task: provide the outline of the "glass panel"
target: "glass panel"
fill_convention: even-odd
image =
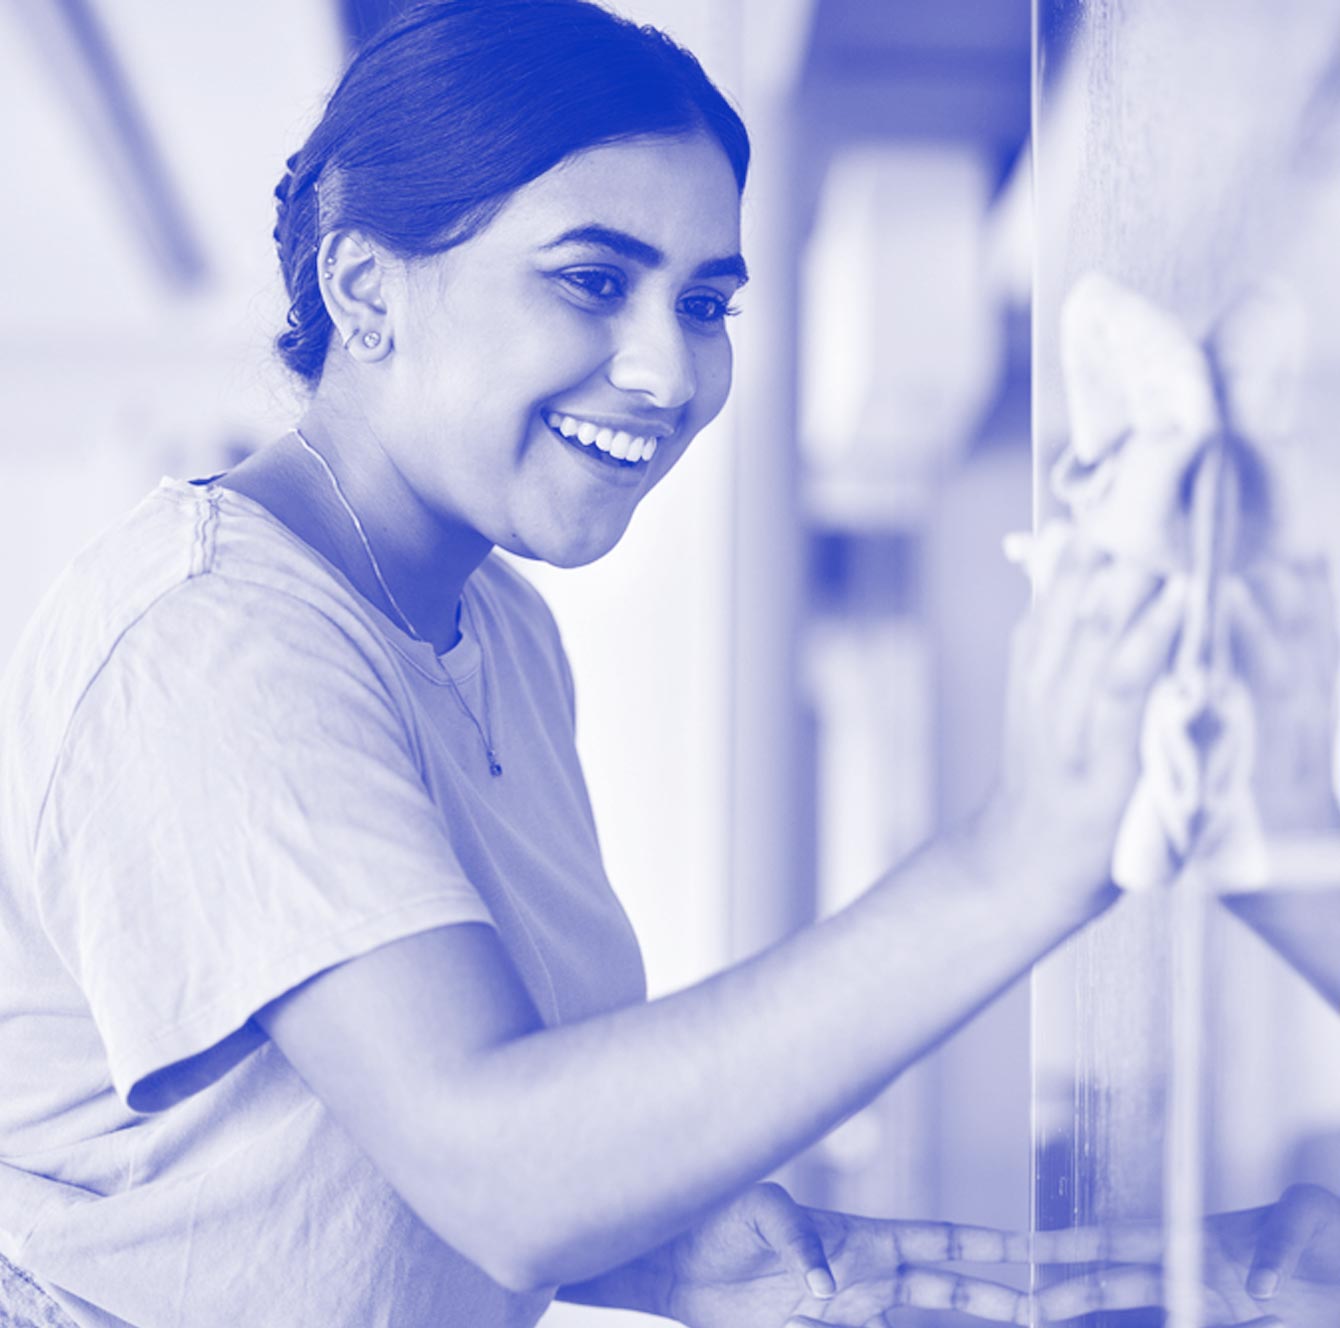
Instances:
[[[1340,1189],[1340,900],[1331,750],[1334,653],[1329,639],[1338,484],[1334,434],[1340,397],[1340,131],[1340,4],[1335,0],[1035,0],[1034,160],[1037,238],[1034,321],[1035,553],[1080,531],[1113,558],[1188,579],[1181,641],[1143,723],[1143,782],[1119,840],[1116,875],[1131,888],[1103,919],[1039,967],[1034,979],[1034,1217],[1037,1230],[1146,1219],[1163,1227],[1169,1324],[1184,1328],[1248,1321],[1244,1261],[1202,1235],[1201,1214],[1268,1204],[1295,1180]],[[1308,1286],[1322,1312],[1340,1322],[1340,1285]],[[1163,1323],[1161,1310],[1142,1319],[1098,1310],[1087,1324]],[[1110,1267],[1096,1295],[1113,1295],[1122,1278]],[[1040,1268],[1039,1286],[1076,1270]]]

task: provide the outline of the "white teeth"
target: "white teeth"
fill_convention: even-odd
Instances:
[[[549,426],[566,438],[586,446],[594,445],[615,458],[632,463],[649,461],[656,451],[658,439],[652,436],[635,436],[625,431],[598,426],[592,422],[553,412],[546,412],[544,418]]]
[[[560,415],[552,412],[544,416],[550,427],[567,437],[575,437],[579,429],[578,422],[571,417]]]

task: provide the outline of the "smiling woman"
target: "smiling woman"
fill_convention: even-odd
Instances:
[[[730,386],[731,357],[723,316],[743,274],[739,248],[739,188],[732,168],[715,138],[699,131],[680,137],[643,137],[585,149],[515,190],[486,227],[442,253],[405,261],[362,233],[340,228],[325,233],[319,246],[326,306],[354,354],[335,346],[301,431],[346,477],[350,499],[363,518],[386,532],[377,553],[391,585],[404,587],[403,609],[419,633],[444,648],[453,639],[455,602],[465,578],[491,545],[568,567],[606,554],[622,534],[638,502],[672,468],[695,435],[720,411]],[[274,463],[262,457],[222,481],[265,502],[260,488]],[[354,400],[366,436],[349,438]]]
[[[545,603],[495,549],[567,567],[600,558],[726,399],[732,374],[727,318],[746,273],[739,228],[749,143],[738,117],[686,51],[583,0],[435,0],[415,6],[359,52],[279,188],[278,247],[292,306],[278,349],[312,394],[298,426],[225,475],[164,484],[73,564],[38,611],[0,698],[0,1254],[79,1325],[533,1325],[553,1297],[641,1308],[705,1328],[866,1323],[897,1303],[956,1308],[1023,1323],[1028,1298],[935,1264],[1022,1254],[1001,1234],[808,1212],[761,1178],[849,1114],[1109,900],[1110,845],[1136,775],[1136,716],[1171,647],[1176,595],[1077,553],[1020,639],[1009,764],[997,794],[973,821],[895,869],[843,912],[754,960],[668,998],[646,1002],[639,947],[605,876],[573,734],[573,681]],[[1076,628],[1077,604],[1103,603]]]

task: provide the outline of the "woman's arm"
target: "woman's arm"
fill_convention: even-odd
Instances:
[[[1036,864],[1003,860],[984,877],[969,862],[989,848],[956,841],[934,845],[838,916],[749,962],[671,997],[543,1031],[495,934],[483,925],[450,926],[400,941],[320,975],[260,1014],[261,1022],[289,1060],[430,1228],[501,1282],[519,1289],[584,1280],[663,1242],[709,1206],[760,1177],[819,1137],[990,999],[1094,910],[1057,892],[1049,900]]]
[[[544,1030],[494,932],[482,924],[454,926],[407,938],[319,975],[261,1012],[261,1023],[292,1064],[430,1228],[505,1285],[520,1289],[583,1281],[654,1247],[815,1140],[968,1018],[1112,898],[1106,875],[1113,834],[1135,776],[1137,718],[1150,681],[1166,661],[1178,614],[1176,597],[1090,558],[1068,571],[1022,639],[1014,673],[1012,740],[1001,793],[972,826],[921,851],[843,912],[751,960],[671,997]],[[1077,611],[1100,591],[1106,610],[1082,620]]]

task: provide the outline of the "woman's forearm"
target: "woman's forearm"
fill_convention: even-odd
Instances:
[[[736,968],[662,1000],[522,1037],[481,1054],[451,1090],[441,1121],[449,1141],[453,1182],[489,1191],[471,1210],[498,1213],[515,1248],[530,1251],[525,1281],[538,1285],[574,1282],[623,1263],[667,1239],[704,1209],[767,1173],[827,1131],[970,1016],[1104,903],[1105,893],[1053,892],[1026,850],[1003,856],[966,834],[926,849],[839,915]],[[982,864],[995,859],[989,879]]]

